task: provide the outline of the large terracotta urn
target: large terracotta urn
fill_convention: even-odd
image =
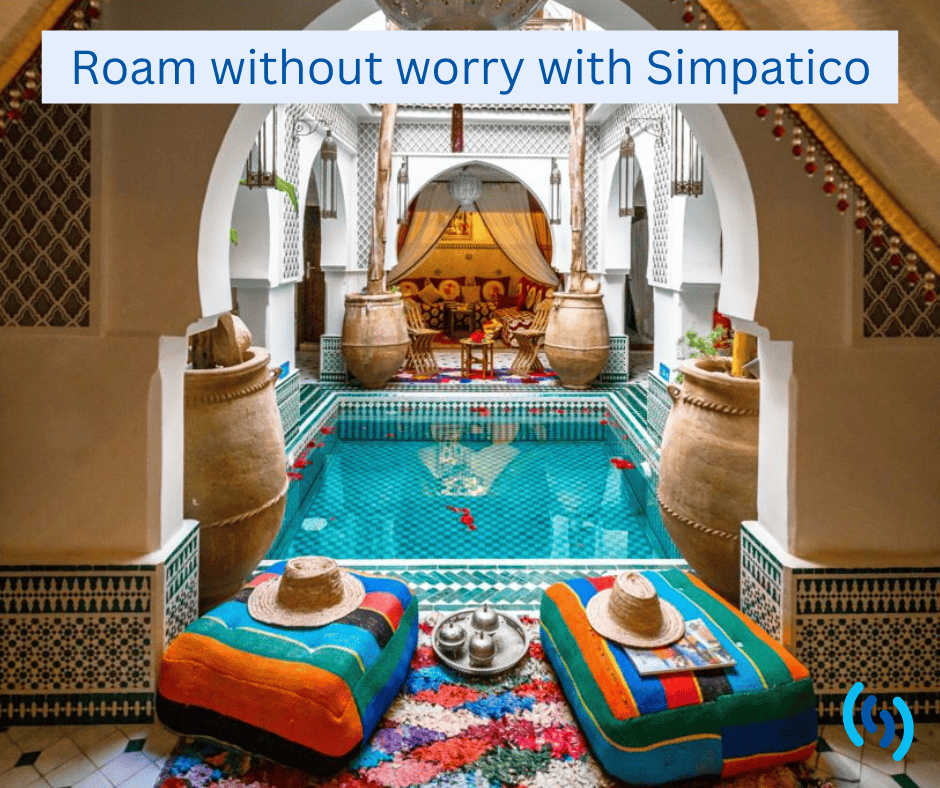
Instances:
[[[184,515],[200,522],[200,610],[206,610],[235,595],[264,556],[281,527],[288,485],[284,438],[273,384],[280,371],[269,369],[270,355],[263,347],[249,347],[243,355],[245,361],[231,366],[185,371],[184,447]]]
[[[609,353],[609,336],[607,319],[603,304],[603,296],[598,293],[556,293],[546,329],[544,350],[551,366],[565,388],[582,390],[589,388],[605,367]]]
[[[341,342],[342,353],[349,371],[368,389],[382,388],[401,368],[404,362],[409,344],[409,337],[400,293],[381,293],[377,294],[350,294],[346,296],[345,311]]]
[[[759,402],[759,380],[730,376],[731,359],[714,357],[684,360],[680,365],[683,378],[681,389],[670,384],[670,391],[675,403],[666,423],[663,435],[658,496],[663,522],[685,560],[708,585],[731,602],[737,603],[740,589],[740,531],[742,521],[756,519],[757,458]]]

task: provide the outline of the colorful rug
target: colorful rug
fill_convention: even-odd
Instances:
[[[514,374],[507,368],[498,368],[484,379],[481,372],[477,370],[473,371],[469,377],[464,377],[459,368],[441,368],[440,373],[436,375],[420,375],[406,371],[402,371],[391,379],[390,383],[413,384],[443,384],[480,383],[541,386],[552,387],[559,385],[557,377],[554,372],[549,371],[522,376]]]
[[[405,686],[369,743],[346,770],[330,778],[318,778],[247,753],[203,739],[182,738],[165,765],[155,788],[464,788],[608,788],[624,785],[603,773],[588,750],[538,641],[538,619],[522,618],[531,639],[529,655],[519,667],[499,678],[477,681],[462,678],[440,666],[430,646],[430,632],[440,613],[432,613],[423,618],[418,648]],[[711,778],[682,782],[683,788],[807,788],[818,784],[801,765],[748,774],[723,782]]]

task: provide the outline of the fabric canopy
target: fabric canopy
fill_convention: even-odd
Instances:
[[[387,280],[390,285],[405,277],[421,264],[424,259],[434,248],[457,212],[460,204],[449,194],[447,182],[430,182],[419,194],[415,203],[414,213],[402,248],[398,258],[398,263],[389,273]]]
[[[558,278],[547,262],[536,240],[535,228],[531,216],[528,193],[525,187],[517,183],[486,183],[476,204],[480,214],[495,242],[507,256],[529,279],[552,286],[558,286]]]

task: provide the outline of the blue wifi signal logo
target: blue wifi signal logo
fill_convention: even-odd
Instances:
[[[853,722],[852,718],[855,701],[863,690],[865,686],[860,682],[856,682],[847,695],[843,705],[842,714],[844,727],[851,741],[857,746],[862,746],[863,738],[858,732]],[[904,725],[904,731],[901,744],[892,756],[895,761],[900,761],[907,753],[913,739],[913,721],[911,713],[904,701],[899,697],[895,697],[892,702],[900,714]],[[885,726],[885,733],[879,742],[879,746],[886,749],[895,735],[895,725],[893,717],[887,710],[882,710],[879,715]],[[870,733],[876,732],[876,725],[871,716],[871,712],[876,700],[875,695],[871,695],[863,702],[861,715],[863,727]]]

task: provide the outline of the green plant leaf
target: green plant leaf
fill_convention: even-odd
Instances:
[[[294,186],[290,183],[277,176],[276,179],[276,186],[277,190],[285,192],[289,198],[296,212],[299,212],[299,206]]]
[[[241,179],[237,182],[241,185],[247,185],[247,179]]]
[[[238,246],[239,241],[237,230],[234,228],[230,228],[230,240],[233,246]]]

